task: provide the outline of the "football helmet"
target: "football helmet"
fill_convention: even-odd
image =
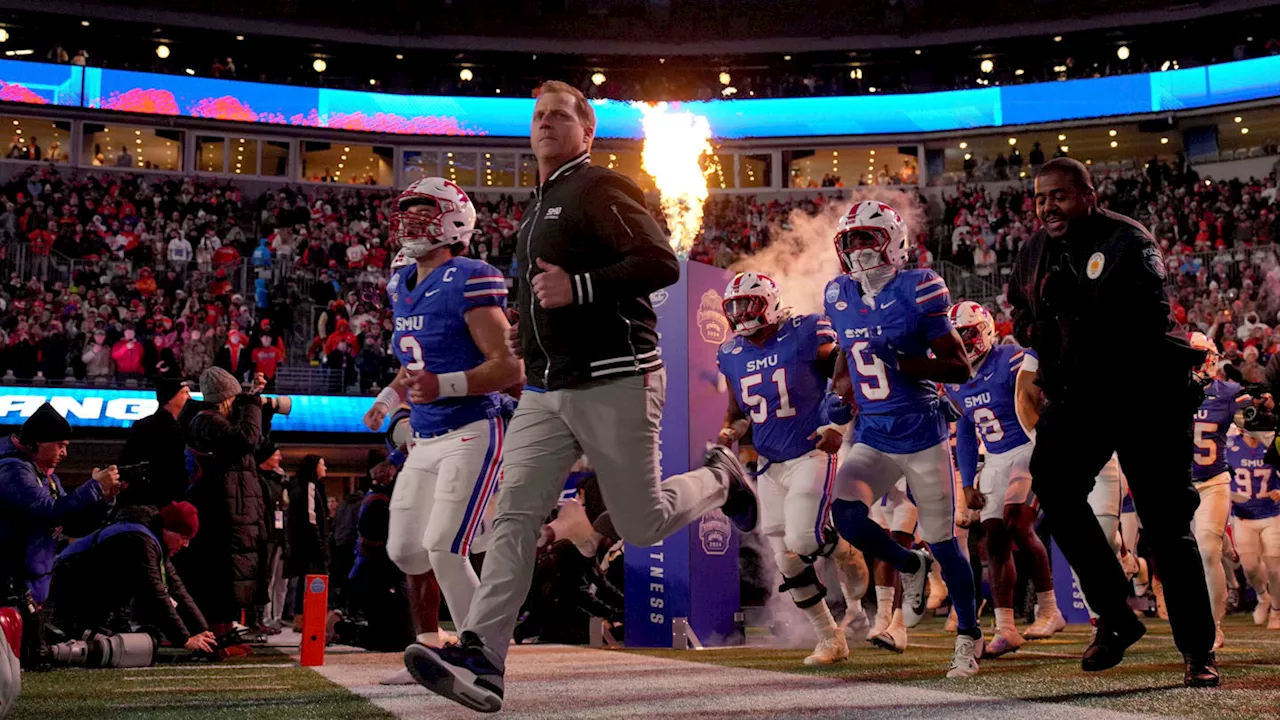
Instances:
[[[762,328],[776,323],[785,318],[787,314],[782,307],[777,284],[766,275],[752,271],[739,273],[731,280],[725,290],[722,302],[722,308],[733,332],[739,336],[750,336]]]
[[[981,304],[971,301],[963,301],[952,306],[948,313],[952,323],[960,336],[967,355],[971,362],[975,362],[986,355],[997,342],[995,323],[991,313]]]
[[[869,275],[886,275],[890,276],[905,265],[908,259],[909,241],[907,226],[900,214],[890,206],[878,201],[868,200],[856,203],[840,221],[837,228],[834,243],[844,272],[851,275],[860,282]]]
[[[1214,379],[1217,375],[1220,363],[1220,357],[1215,343],[1202,332],[1195,331],[1190,333],[1189,342],[1192,347],[1206,352],[1206,358],[1203,365],[1195,369],[1194,373],[1199,380],[1206,381]]]
[[[454,182],[438,177],[429,177],[413,182],[397,199],[391,225],[391,235],[400,245],[407,257],[417,258],[434,249],[461,243],[466,247],[474,231],[476,220],[476,210],[466,193]],[[412,209],[424,205],[429,208],[425,211]]]

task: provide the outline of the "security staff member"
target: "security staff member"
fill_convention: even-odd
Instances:
[[[1171,331],[1170,308],[1164,293],[1164,260],[1151,234],[1133,219],[1099,208],[1090,173],[1082,163],[1068,158],[1056,158],[1042,165],[1035,179],[1037,215],[1045,226],[1022,247],[1008,289],[1017,340],[1037,351],[1040,361],[1038,381],[1047,403],[1035,426],[1036,444],[1030,467],[1033,483],[1053,535],[1079,579],[1086,600],[1099,617],[1096,637],[1081,659],[1084,671],[1106,670],[1122,661],[1125,650],[1144,635],[1145,627],[1127,606],[1127,582],[1118,560],[1086,501],[1097,474],[1115,451],[1118,455],[1162,578],[1175,641],[1186,662],[1185,684],[1192,687],[1217,686],[1219,677],[1212,649],[1215,631],[1203,569],[1190,525],[1199,498],[1190,476],[1193,450],[1192,417],[1204,395],[1190,373],[1205,357]]]
[[[658,463],[658,436],[665,396],[665,372],[657,346],[656,317],[648,295],[679,280],[679,263],[634,182],[617,173],[590,164],[590,148],[595,129],[595,112],[581,92],[564,82],[544,82],[532,117],[531,138],[541,182],[525,212],[517,240],[517,259],[522,276],[518,296],[520,318],[511,349],[525,358],[528,387],[521,397],[505,439],[503,477],[481,580],[460,633],[461,646],[433,649],[414,643],[404,653],[408,670],[427,688],[474,709],[492,712],[502,707],[504,661],[520,607],[530,589],[540,525],[558,500],[566,473],[582,451],[592,458],[605,503],[611,509],[616,530],[629,542],[648,547],[718,506],[744,531],[754,529],[756,501],[737,459],[723,446],[712,451],[705,467],[662,481]]]

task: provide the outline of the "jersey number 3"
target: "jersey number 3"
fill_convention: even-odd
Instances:
[[[425,366],[422,348],[419,342],[414,336],[406,334],[401,336],[398,342],[401,351],[410,354],[413,359],[409,364],[405,365],[406,370],[422,370]]]
[[[743,404],[750,408],[750,417],[753,423],[759,424],[765,422],[768,417],[768,402],[764,396],[752,394],[751,388],[763,382],[763,376],[760,372],[741,378],[740,382]],[[790,405],[790,400],[786,380],[786,368],[779,368],[772,373],[771,378],[777,389],[779,404],[775,417],[780,418],[788,418],[796,415],[796,409]]]

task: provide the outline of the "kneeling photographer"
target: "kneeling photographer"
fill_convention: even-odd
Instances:
[[[185,548],[200,528],[197,509],[188,502],[174,502],[158,511],[149,505],[122,508],[114,522],[77,541],[60,553],[54,568],[49,600],[50,625],[70,641],[51,645],[49,660],[56,664],[85,664],[91,666],[138,666],[151,664],[155,644],[142,637],[127,637],[139,627],[152,628],[174,647],[209,653],[216,651],[215,639],[169,558]],[[92,635],[118,636],[118,643],[94,642]],[[116,651],[91,651],[99,645]],[[77,642],[90,637],[90,643]]]

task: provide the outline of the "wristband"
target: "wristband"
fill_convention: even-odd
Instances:
[[[375,404],[382,404],[386,406],[389,412],[397,407],[403,402],[402,397],[395,388],[388,386],[381,391],[375,400]]]
[[[440,397],[458,397],[468,395],[468,385],[465,372],[454,372],[438,375]]]

